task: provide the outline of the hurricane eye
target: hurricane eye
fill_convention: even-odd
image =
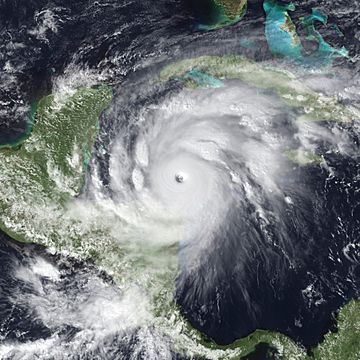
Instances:
[[[175,176],[175,178],[176,182],[181,183],[183,183],[185,181],[185,177],[184,174],[180,173],[177,173]]]

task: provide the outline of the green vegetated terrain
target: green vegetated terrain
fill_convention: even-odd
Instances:
[[[329,121],[350,122],[355,118],[359,118],[360,114],[356,109],[345,106],[339,102],[336,98],[328,97],[317,93],[308,87],[288,71],[274,68],[269,65],[260,64],[245,58],[246,57],[233,55],[231,56],[203,56],[179,61],[166,67],[160,72],[160,81],[167,81],[172,79],[189,81],[188,73],[195,70],[203,73],[218,80],[231,79],[238,79],[249,85],[262,89],[266,89],[274,91],[285,104],[291,107],[302,110],[298,120],[319,121]]]
[[[309,359],[324,360],[328,359],[341,360],[356,360],[360,359],[360,301],[352,301],[342,309],[337,317],[337,332],[327,334],[323,342],[313,350],[313,354]]]
[[[98,123],[100,114],[108,105],[112,97],[112,90],[106,86],[92,89],[83,88],[78,90],[73,94],[66,94],[61,97],[54,95],[50,95],[43,98],[36,104],[36,110],[32,119],[31,131],[22,143],[8,144],[2,144],[0,151],[0,225],[3,230],[17,240],[24,242],[36,242],[45,245],[51,244],[46,237],[55,237],[50,228],[44,228],[47,224],[40,224],[44,218],[58,219],[66,202],[79,194],[84,183],[84,176],[98,129]]]
[[[121,256],[114,255],[121,250],[126,257],[126,247],[119,250],[114,243],[104,241],[99,245],[99,238],[103,233],[110,234],[109,230],[115,223],[110,220],[105,232],[97,223],[97,213],[86,230],[70,217],[74,214],[67,209],[70,201],[80,194],[83,185],[89,159],[97,135],[99,116],[108,106],[112,98],[112,90],[107,87],[77,89],[75,93],[60,97],[56,94],[45,97],[38,101],[31,134],[20,144],[2,144],[0,151],[0,228],[17,240],[23,242],[32,242],[72,252],[78,246],[82,248],[81,255],[90,258],[94,251],[98,257],[102,252],[107,259],[98,262],[102,265],[106,264],[116,273]],[[360,302],[352,301],[340,311],[337,319],[338,331],[328,333],[323,342],[313,350],[311,355],[307,355],[305,349],[286,336],[281,334],[262,330],[258,330],[249,336],[239,340],[228,346],[220,346],[206,339],[188,324],[184,328],[188,338],[192,333],[200,348],[191,352],[200,358],[237,359],[251,353],[259,343],[270,344],[277,352],[280,359],[289,360],[360,360]],[[317,118],[329,117],[329,107],[345,121],[352,117],[353,113],[332,99],[326,100],[327,110],[317,104],[321,99],[310,90],[305,88],[285,72],[263,69],[250,62],[238,57],[218,58],[205,57],[192,60],[187,60],[163,70],[160,77],[164,81],[174,78],[181,78],[189,71],[195,68],[217,78],[239,78],[255,86],[272,88],[286,101],[296,107],[305,102],[314,109],[309,113]],[[163,301],[170,303],[169,290],[156,294],[158,306]],[[145,266],[139,259],[133,265]],[[164,282],[173,282],[171,277]],[[126,274],[114,278],[120,279]],[[154,262],[157,255],[154,251]],[[305,100],[297,98],[305,96]]]
[[[247,4],[247,0],[213,0],[215,4],[219,6],[224,10],[224,14],[230,19],[228,20],[235,20],[240,17],[242,16],[246,9]]]
[[[247,0],[209,0],[208,7],[209,5],[210,18],[206,24],[201,24],[198,26],[199,30],[207,31],[214,30],[233,25],[240,21],[245,14],[247,9]]]

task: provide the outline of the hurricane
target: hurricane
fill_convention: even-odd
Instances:
[[[327,18],[316,11],[300,22],[307,26],[318,48],[306,55],[294,34],[291,52],[278,36],[281,17],[287,18],[287,37],[294,32],[288,12],[296,9],[267,0],[260,21],[265,27],[264,36],[259,34],[258,5],[249,1],[247,22],[243,0],[235,15],[216,2],[217,23],[191,17],[172,15],[169,3],[162,8],[114,1],[78,5],[81,10],[69,5],[39,9],[31,20],[37,23],[27,33],[41,47],[57,48],[58,40],[78,22],[79,31],[68,44],[69,56],[60,49],[43,57],[50,59],[44,82],[33,80],[42,77],[37,72],[30,81],[38,86],[33,101],[10,98],[4,115],[11,119],[0,137],[0,227],[7,235],[0,247],[0,256],[4,263],[4,277],[0,280],[1,300],[0,358],[9,359],[241,359],[265,344],[277,354],[274,359],[326,359],[333,346],[333,336],[342,336],[342,309],[356,314],[359,295],[359,258],[360,110],[358,62],[355,50],[330,44],[315,28],[314,20],[326,24]],[[12,65],[11,53],[3,76],[2,96],[24,93],[22,76],[26,65]],[[16,54],[28,45],[21,36],[9,43]],[[194,9],[176,1],[173,6],[187,14]],[[338,315],[338,330],[333,332],[331,322]],[[136,7],[141,18],[132,19]],[[105,13],[114,23],[104,21]]]

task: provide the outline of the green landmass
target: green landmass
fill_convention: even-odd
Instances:
[[[324,162],[324,158],[320,156],[315,154],[308,151],[304,151],[299,149],[295,150],[289,150],[285,152],[285,156],[286,155],[288,159],[297,164],[302,166],[311,165],[319,165]]]
[[[313,354],[308,359],[321,360],[325,360],[329,359],[336,360],[360,360],[360,301],[352,301],[342,308],[337,317],[337,332],[329,332],[322,343],[313,350]]]
[[[207,24],[203,24],[199,25],[199,29],[206,31],[214,30],[233,25],[240,21],[243,16],[245,15],[247,7],[247,0],[210,0],[211,12],[211,21]]]
[[[242,16],[246,9],[247,1],[248,0],[213,0],[215,4],[223,8],[225,15],[231,20],[235,20],[240,17],[242,17]]]
[[[97,132],[100,113],[108,106],[112,96],[112,90],[107,87],[100,87],[95,89],[79,89],[74,95],[58,98],[54,95],[50,95],[41,99],[36,105],[33,116],[31,130],[19,141],[12,145],[4,144],[0,151],[0,228],[16,239],[23,242],[36,242],[45,245],[49,245],[47,238],[49,234],[45,224],[41,226],[40,219],[38,224],[44,233],[36,231],[36,238],[30,229],[32,225],[42,215],[36,212],[40,209],[46,209],[56,217],[57,211],[64,207],[69,200],[80,194],[84,181],[84,177]]]
[[[173,79],[181,79],[185,78],[188,72],[196,70],[209,75],[220,80],[233,79],[238,79],[249,85],[262,89],[268,89],[274,91],[285,104],[291,107],[302,110],[298,120],[319,121],[327,121],[350,122],[360,116],[356,109],[341,104],[336,98],[323,96],[310,89],[305,85],[291,73],[285,70],[276,69],[269,65],[257,63],[241,56],[232,56],[203,56],[195,58],[182,60],[173,64],[166,66],[160,73],[160,81],[166,81]]]

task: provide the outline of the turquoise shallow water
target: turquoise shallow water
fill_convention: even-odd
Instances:
[[[326,25],[328,17],[316,9],[312,9],[312,14],[306,16],[301,19],[301,25],[307,29],[307,39],[312,40],[318,43],[318,49],[314,52],[310,54],[306,54],[299,37],[295,25],[291,19],[291,14],[296,8],[293,3],[285,5],[281,4],[275,0],[265,0],[263,6],[266,13],[265,32],[268,44],[271,51],[274,55],[282,56],[294,60],[300,64],[314,67],[327,65],[331,64],[334,58],[348,56],[348,51],[343,47],[339,49],[332,47],[329,43],[325,41],[323,37],[316,28],[319,24]]]

